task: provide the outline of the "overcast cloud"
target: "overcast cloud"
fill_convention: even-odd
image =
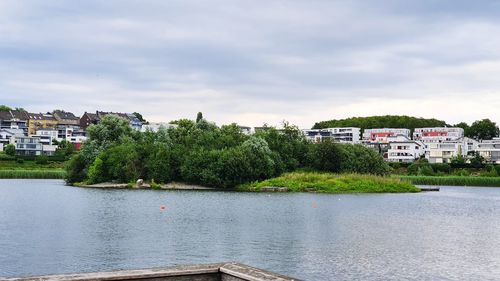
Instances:
[[[488,118],[500,123],[500,1],[494,1],[398,1],[240,1],[236,0],[204,1],[47,1],[4,1],[0,2],[0,104],[23,107],[35,112],[63,108],[79,115],[86,111],[139,111],[150,121],[167,121],[180,118],[193,118],[201,110],[207,119],[222,123],[236,122],[245,125],[258,126],[265,122],[274,125],[285,119],[304,128],[312,126],[316,121],[357,116],[400,114],[443,119],[450,123]]]

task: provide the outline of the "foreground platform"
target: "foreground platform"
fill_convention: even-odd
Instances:
[[[217,264],[196,265],[134,270],[126,270],[107,272],[86,273],[42,276],[19,278],[0,278],[0,281],[96,281],[116,281],[123,280],[136,281],[140,280],[145,281],[151,280],[158,281],[249,281],[265,281],[269,280],[286,281],[301,281],[297,279],[288,277],[237,263],[221,263]]]

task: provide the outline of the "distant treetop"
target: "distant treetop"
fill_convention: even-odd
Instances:
[[[351,118],[316,122],[312,129],[317,129],[337,127],[358,127],[362,130],[374,128],[406,128],[412,131],[416,128],[427,127],[437,127],[450,126],[445,121],[434,119],[418,118],[409,116],[388,115],[384,116],[356,117]]]

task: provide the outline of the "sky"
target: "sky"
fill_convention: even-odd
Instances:
[[[200,110],[206,119],[222,124],[235,122],[246,126],[277,125],[284,119],[303,128],[310,128],[316,121],[362,116],[397,114],[441,119],[451,124],[489,118],[500,124],[500,1],[422,0],[387,0],[341,1],[219,0],[99,1],[1,0],[0,5],[0,104],[23,107],[32,112],[42,112],[63,109],[79,115],[86,111],[140,112],[148,121],[165,122],[181,118],[194,119]]]

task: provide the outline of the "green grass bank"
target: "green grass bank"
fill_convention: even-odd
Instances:
[[[402,180],[408,181],[416,185],[438,185],[461,186],[477,186],[496,187],[500,187],[500,177],[489,177],[467,176],[394,176],[394,178],[398,178]]]
[[[13,169],[11,170],[0,170],[0,179],[64,179],[65,171],[61,169],[53,169],[31,170],[25,170]]]
[[[339,193],[395,193],[418,192],[421,190],[406,180],[392,177],[383,177],[371,175],[353,174],[340,174],[313,172],[293,172],[284,174],[281,176],[263,181],[240,185],[237,189],[243,191],[259,191],[264,187],[286,187],[289,191],[296,192],[304,192]]]

